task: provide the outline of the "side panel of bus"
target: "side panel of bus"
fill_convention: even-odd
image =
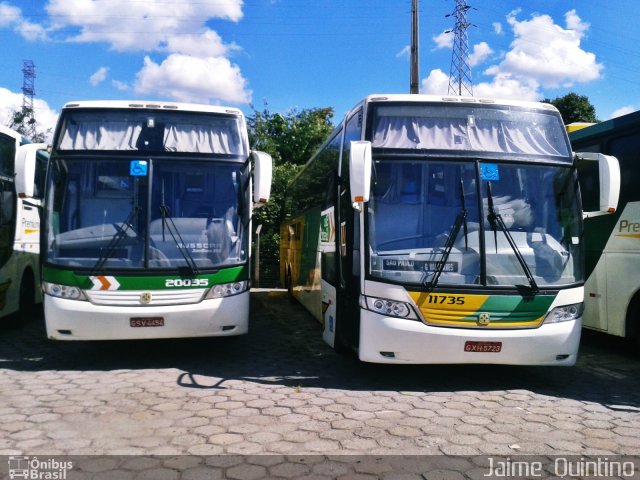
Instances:
[[[640,262],[640,191],[637,186],[640,175],[640,121],[635,128],[618,131],[613,125],[610,130],[591,139],[589,138],[574,143],[574,151],[594,151],[614,156],[619,160],[621,171],[621,187],[618,211],[613,215],[585,220],[586,268],[584,327],[619,336],[640,338]],[[583,202],[590,202],[597,195],[581,177]]]

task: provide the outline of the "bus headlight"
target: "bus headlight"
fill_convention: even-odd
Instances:
[[[554,308],[551,312],[548,313],[545,319],[545,323],[557,323],[566,321],[575,320],[581,317],[584,309],[584,303],[578,303]]]
[[[247,290],[248,282],[246,281],[241,281],[229,283],[216,285],[211,288],[207,294],[205,298],[210,299],[221,298],[236,295],[244,292]]]
[[[51,296],[60,298],[73,300],[86,301],[87,299],[81,289],[77,287],[57,284],[47,282],[43,282],[43,289],[45,293]]]
[[[361,296],[361,306],[369,310],[383,315],[402,318],[417,320],[417,317],[412,307],[408,303],[399,301],[386,299],[375,297]]]

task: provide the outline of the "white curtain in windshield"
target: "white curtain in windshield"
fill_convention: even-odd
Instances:
[[[373,146],[381,148],[424,149],[453,150],[546,155],[558,156],[567,154],[566,145],[549,136],[554,134],[555,130],[550,131],[547,123],[538,124],[521,121],[517,122],[495,119],[476,119],[471,116],[464,118],[442,118],[399,116],[379,116],[374,126],[373,139]]]
[[[63,150],[136,150],[136,143],[142,129],[142,125],[135,125],[129,122],[104,122],[96,121],[94,122],[85,122],[78,124],[69,122],[66,126],[59,148]]]
[[[239,118],[213,115],[207,116],[200,115],[157,113],[144,115],[137,113],[129,114],[116,111],[103,114],[80,112],[72,114],[64,123],[58,148],[62,150],[114,150],[121,151],[140,150],[156,152],[165,152],[246,155],[245,150],[242,123]]]

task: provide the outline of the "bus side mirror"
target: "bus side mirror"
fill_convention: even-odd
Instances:
[[[599,191],[599,210],[583,212],[583,219],[614,213],[617,209],[619,198],[621,182],[621,177],[619,163],[615,157],[593,152],[577,152],[576,157],[578,167],[585,162],[597,162]]]
[[[360,210],[361,204],[369,201],[371,181],[372,163],[372,152],[371,143],[367,141],[351,141],[350,146],[349,166],[351,199],[354,209]]]
[[[16,153],[15,170],[16,168],[15,185],[17,194],[21,198],[32,198],[34,195],[34,184],[36,169],[36,158],[38,150],[47,150],[47,144],[41,143],[36,144],[28,144],[20,146]]]
[[[272,159],[270,155],[266,153],[258,151],[252,151],[251,155],[254,161],[253,194],[253,198],[254,208],[258,208],[263,206],[269,201],[272,181]]]

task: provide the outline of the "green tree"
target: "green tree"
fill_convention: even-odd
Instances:
[[[252,148],[267,152],[273,157],[275,166],[284,163],[303,165],[327,137],[332,130],[333,107],[298,110],[292,110],[286,114],[274,113],[270,112],[266,104],[262,112],[255,109],[253,115],[248,117],[249,138]]]
[[[272,156],[274,163],[271,197],[269,203],[255,212],[254,225],[262,225],[260,239],[261,273],[276,267],[279,254],[280,225],[284,217],[284,204],[286,188],[292,179],[301,171],[303,166],[326,139],[332,130],[333,107],[306,109],[300,111],[294,110],[284,114],[270,112],[267,105],[262,111],[255,110],[247,119],[251,148],[268,153]]]
[[[595,108],[590,102],[587,96],[581,95],[571,92],[561,97],[557,97],[553,100],[547,99],[543,102],[553,104],[561,113],[564,123],[567,124],[575,122],[586,122],[595,123],[599,122],[596,116]]]
[[[41,143],[45,142],[46,136],[51,130],[44,132],[38,129],[38,126],[32,109],[24,106],[17,110],[15,110],[11,115],[10,119],[7,126],[36,143]],[[32,130],[36,132],[35,135],[31,135]]]

